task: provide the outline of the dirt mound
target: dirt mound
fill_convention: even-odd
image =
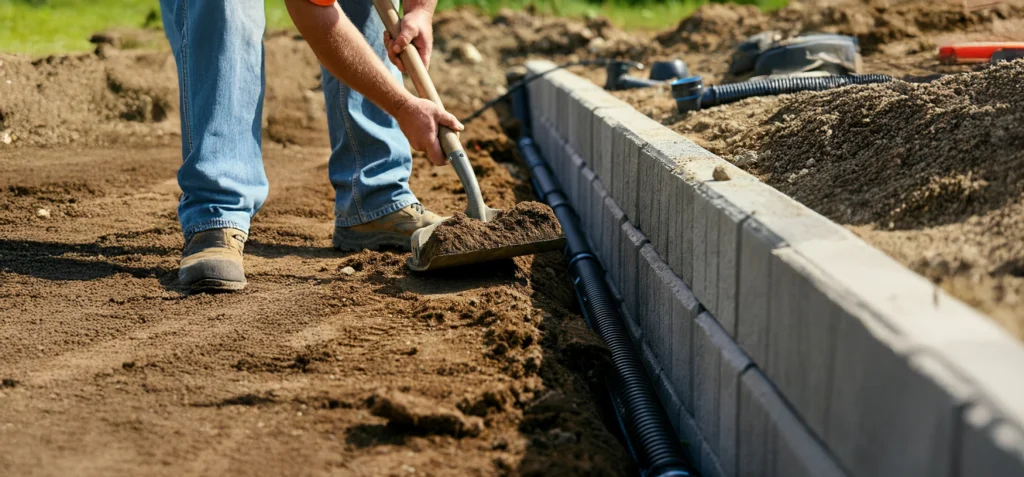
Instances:
[[[928,84],[895,83],[841,89],[796,97],[784,103],[761,129],[744,138],[739,147],[759,149],[760,157],[750,168],[782,191],[835,220],[849,224],[869,224],[902,229],[955,222],[1000,207],[1024,192],[1024,131],[1019,126],[1024,120],[1024,97],[1019,90],[1024,81],[1024,61],[1019,60],[980,72],[949,76]]]
[[[769,14],[763,13],[755,6],[713,3],[701,7],[692,15],[679,23],[676,28],[657,34],[656,39],[662,46],[670,49],[679,45],[691,51],[703,52],[728,50],[749,36],[768,29],[779,31],[785,36],[793,36],[804,33],[838,33],[857,37],[864,52],[870,53],[891,42],[922,37],[939,32],[957,32],[990,29],[1000,21],[1024,19],[1024,5],[1017,3],[999,3],[966,11],[959,3],[914,1],[887,7],[877,6],[862,2],[852,1],[836,5],[816,5],[805,2],[792,2],[789,6]]]
[[[607,55],[626,54],[636,55],[650,50],[642,36],[631,35],[615,27],[605,18],[576,19],[551,17],[533,14],[529,11],[502,10],[493,19],[489,19],[471,8],[461,8],[438,13],[435,17],[435,40],[441,50],[451,52],[461,43],[469,43],[485,55],[503,59],[518,58],[539,54],[550,55],[593,54]]]
[[[104,143],[113,135],[124,135],[141,132],[168,135],[175,134],[177,123],[177,86],[173,58],[160,52],[133,55],[112,54],[104,57],[94,54],[59,57],[55,56],[34,60],[20,56],[0,55],[0,86],[4,87],[0,100],[0,134],[6,133],[14,146],[52,146],[85,140],[92,143]],[[167,127],[150,127],[155,123],[165,123]]]
[[[403,429],[426,434],[444,434],[456,437],[467,436],[477,436],[483,431],[483,421],[478,417],[472,416],[468,417],[464,415],[457,409],[439,404],[427,398],[394,391],[381,390],[370,398],[371,411],[375,416],[382,417],[388,420],[389,424]]]
[[[766,16],[757,6],[712,3],[700,7],[695,13],[681,21],[675,29],[666,31],[657,35],[656,39],[662,46],[670,48],[680,44],[696,51],[706,51],[730,48],[743,39],[762,30],[766,23]]]
[[[461,212],[456,213],[449,219],[437,226],[423,247],[420,257],[434,257],[502,247],[557,239],[562,237],[562,229],[552,210],[547,205],[536,202],[523,202],[510,209],[500,211],[490,222],[483,222],[471,219]]]

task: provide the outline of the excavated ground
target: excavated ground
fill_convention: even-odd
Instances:
[[[386,252],[341,253],[330,249],[334,195],[327,178],[328,142],[315,58],[301,40],[282,33],[268,37],[264,160],[272,186],[266,206],[255,219],[245,253],[249,288],[238,294],[185,296],[176,284],[176,268],[182,240],[176,217],[180,133],[173,61],[168,53],[125,51],[104,44],[96,54],[35,59],[0,54],[0,339],[0,475],[621,475],[631,473],[629,456],[608,429],[596,396],[610,357],[579,316],[559,252],[421,276],[407,272],[404,253]],[[500,27],[517,32],[479,43],[484,61],[473,62],[452,32],[473,33],[472,12],[440,14],[432,73],[450,110],[463,116],[504,89],[503,63],[520,61],[518,41],[563,42],[555,21],[529,19],[530,25]],[[534,198],[498,114],[489,111],[462,135],[489,205],[504,208]],[[410,185],[427,207],[449,215],[466,207],[461,187],[451,167],[434,168],[417,155]]]
[[[796,4],[768,15],[747,7],[708,5],[674,29],[656,35],[648,54],[631,57],[644,62],[681,56],[709,85],[724,81],[732,49],[746,37],[769,28],[790,34],[819,31],[855,35],[861,41],[865,73],[884,73],[906,80],[890,84],[847,88],[826,92],[755,98],[683,115],[678,114],[667,87],[614,93],[647,114],[761,178],[765,182],[848,228],[965,302],[988,314],[1013,334],[1024,339],[1024,153],[1024,93],[1024,60],[997,67],[940,65],[936,57],[937,46],[950,41],[1024,41],[1024,3],[991,3],[965,9],[961,3],[911,1],[882,6],[852,2],[824,5]],[[602,72],[576,69],[601,85],[605,79]]]

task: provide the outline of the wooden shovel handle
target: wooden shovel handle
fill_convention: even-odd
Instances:
[[[427,99],[434,103],[443,109],[444,107],[426,68],[415,46],[410,44],[399,55],[407,73],[411,78],[420,97]],[[375,8],[380,16],[385,27],[393,39],[397,38],[400,31],[400,17],[395,5],[391,0],[372,0]],[[462,146],[457,133],[445,126],[439,126],[439,137],[444,154],[449,155],[454,151],[462,150]]]

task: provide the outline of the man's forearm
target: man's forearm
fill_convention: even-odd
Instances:
[[[286,0],[287,8],[296,26],[325,68],[337,78],[372,101],[392,116],[413,97],[391,74],[358,30],[336,4],[324,7],[315,5],[306,0]],[[436,4],[436,0],[419,0],[425,2]]]

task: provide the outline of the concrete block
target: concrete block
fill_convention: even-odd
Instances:
[[[695,235],[693,231],[695,227],[696,201],[696,192],[695,188],[686,185],[681,187],[682,201],[682,214],[679,224],[682,246],[673,256],[679,256],[678,266],[682,270],[676,270],[677,273],[692,289],[694,284],[693,279],[693,268],[695,245]]]
[[[605,207],[605,202],[608,196],[606,189],[599,179],[595,179],[592,183],[591,197],[589,202],[591,211],[592,222],[588,230],[588,234],[592,236],[596,242],[594,252],[603,263],[607,261],[607,250],[609,245],[605,243],[604,238],[606,237],[604,221],[607,215],[607,210]]]
[[[719,458],[719,462],[726,476],[733,476],[737,474],[738,467],[739,413],[739,389],[741,376],[753,364],[748,357],[735,342],[730,339],[723,329],[721,334],[714,335],[719,342],[722,357],[720,362],[719,420],[719,441],[714,449]]]
[[[587,235],[593,245],[595,238],[591,231],[594,223],[593,190],[593,183],[596,176],[592,170],[585,166],[581,168],[581,177],[580,190],[577,195],[579,198],[579,204],[576,208],[582,220],[582,229]]]
[[[740,242],[741,228],[748,215],[723,199],[718,210],[718,238],[717,242],[718,258],[716,302],[713,306],[706,305],[730,336],[736,338],[736,329],[738,305],[738,292],[740,276],[739,270],[740,258]]]
[[[622,226],[626,221],[625,214],[618,206],[612,197],[608,196],[605,200],[605,208],[608,212],[608,218],[603,229],[605,236],[605,240],[609,263],[608,270],[616,284],[621,291],[622,284],[619,280],[619,274],[621,267],[621,236]]]
[[[623,125],[617,132],[621,137],[621,150],[620,154],[621,170],[616,173],[619,178],[619,187],[612,192],[617,201],[626,213],[627,217],[633,220],[637,215],[639,180],[638,160],[644,144],[638,136]]]
[[[774,251],[770,268],[771,298],[768,310],[768,358],[759,364],[811,428],[820,435],[826,435],[832,385],[835,373],[844,374],[846,369],[834,370],[836,343],[840,319],[852,319],[806,277],[813,274],[813,266],[788,247]]]
[[[739,413],[738,465],[736,475],[743,476],[787,477],[792,476],[823,477],[841,477],[847,474],[823,445],[813,436],[789,407],[758,368],[752,366],[744,372],[740,380]]]
[[[622,315],[623,321],[633,343],[634,347],[638,350],[642,348],[644,340],[643,334],[637,321],[624,307],[620,306],[620,314]]]
[[[872,318],[847,316],[840,321],[836,351],[835,369],[843,374],[834,381],[824,440],[838,459],[853,475],[890,476],[951,476],[950,460],[944,458],[954,447],[959,408],[963,406],[971,391],[969,387],[937,361],[921,354],[908,356],[906,342]]]
[[[706,441],[705,441],[702,446],[700,466],[701,477],[724,477],[726,476],[725,472],[720,464],[720,461]]]
[[[691,250],[685,250],[684,224],[688,216],[685,206],[684,189],[692,187],[674,173],[670,175],[666,189],[669,208],[668,217],[668,233],[667,240],[668,256],[666,260],[673,271],[677,276],[684,277],[683,268],[684,256],[689,254]]]
[[[639,282],[641,260],[640,255],[640,250],[649,240],[635,227],[629,222],[625,222],[622,226],[622,253],[621,268],[622,276],[619,281],[622,287],[624,306],[630,316],[639,322],[642,318],[638,316]]]
[[[692,257],[692,268],[690,281],[688,282],[699,300],[704,301],[708,294],[707,290],[706,273],[708,268],[708,231],[709,225],[707,219],[712,216],[714,206],[708,196],[698,189],[692,195],[693,214],[692,219],[692,226],[688,233],[692,236],[692,247],[690,253]]]
[[[660,299],[663,288],[660,278],[665,272],[671,273],[649,243],[640,248],[640,269],[639,298],[637,317],[639,320],[647,342],[652,346],[657,356],[664,356],[663,351],[659,348],[666,340],[662,333],[662,322],[670,319],[671,309],[663,309],[664,302]]]
[[[963,413],[963,429],[961,448],[958,456],[960,476],[1024,476],[1024,432],[1021,427],[1005,420],[1005,416],[1001,416],[986,403],[975,403]]]
[[[645,338],[637,348],[638,352],[639,352],[647,374],[648,378],[652,378],[658,375],[661,370],[661,365],[658,361],[657,358],[648,343],[649,340]]]
[[[611,194],[613,181],[613,164],[620,159],[617,155],[614,138],[620,123],[617,118],[625,115],[627,111],[634,110],[630,107],[603,107],[594,111],[595,118],[592,123],[593,132],[592,143],[592,152],[595,172]]]
[[[571,163],[566,171],[568,185],[568,189],[567,193],[571,203],[576,211],[578,216],[580,214],[583,192],[590,189],[589,184],[584,184],[583,171],[585,167],[583,160],[578,154],[572,152],[570,158]]]
[[[742,348],[757,362],[763,366],[768,364],[769,307],[771,302],[773,250],[783,245],[783,240],[757,220],[749,220],[740,228],[739,277],[737,295],[738,319],[734,336]]]
[[[664,368],[659,370],[658,374],[652,377],[652,381],[656,392],[661,403],[670,422],[674,426],[681,418],[681,414],[687,412],[676,394]],[[680,431],[676,430],[677,434]]]
[[[703,273],[703,288],[694,288],[701,291],[695,295],[706,308],[712,309],[716,307],[719,288],[718,277],[720,251],[719,236],[719,219],[720,211],[724,206],[718,198],[711,195],[706,196],[711,202],[701,209],[707,214],[703,219],[698,219],[698,223],[703,223],[706,237],[704,243],[703,261],[704,266]],[[700,278],[695,271],[695,284]]]
[[[710,314],[702,313],[695,319],[693,331],[693,390],[693,411],[698,425],[705,440],[711,443],[719,443],[719,411],[720,399],[719,394],[721,389],[720,380],[721,353],[717,346],[716,331],[721,329]]]
[[[694,413],[705,440],[718,458],[718,462],[727,475],[735,475],[737,458],[736,449],[738,427],[737,422],[739,403],[738,391],[740,376],[751,364],[749,359],[721,327],[711,314],[703,311],[694,321],[693,387],[694,399]]]
[[[663,299],[667,301],[664,307],[671,310],[671,319],[660,329],[666,341],[663,347],[663,359],[668,373],[676,388],[676,393],[688,409],[692,409],[693,397],[692,376],[693,332],[694,320],[703,309],[692,292],[681,279],[666,267],[660,274],[660,281],[664,284]]]
[[[704,442],[695,420],[690,412],[684,409],[680,414],[678,420],[674,425],[684,449],[694,468],[699,469],[701,464],[701,450],[704,446]]]

